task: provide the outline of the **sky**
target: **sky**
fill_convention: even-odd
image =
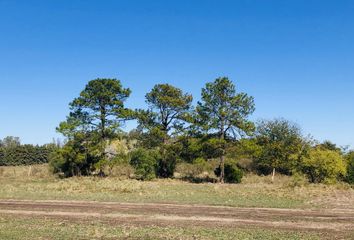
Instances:
[[[255,98],[256,110],[251,119],[270,119],[282,117],[298,123],[302,127],[304,134],[310,134],[318,140],[330,140],[342,146],[349,145],[354,149],[354,0],[333,1],[317,0],[163,0],[127,1],[113,0],[42,0],[0,0],[0,138],[10,135],[20,137],[23,143],[42,144],[60,136],[54,129],[69,113],[68,103],[77,97],[88,81],[97,78],[116,78],[133,91],[125,105],[132,108],[146,108],[144,96],[156,83],[170,83],[194,95],[195,103],[200,97],[201,87],[220,76],[228,76],[235,84],[238,91],[247,93]],[[135,123],[127,123],[126,130],[133,128]]]

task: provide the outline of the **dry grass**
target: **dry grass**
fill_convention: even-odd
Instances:
[[[25,179],[32,178],[41,179],[48,178],[52,178],[54,177],[50,174],[49,169],[47,164],[40,164],[42,165],[21,166],[0,166],[0,179]]]
[[[119,202],[143,202],[166,203],[183,203],[200,204],[221,205],[243,207],[265,207],[288,208],[309,208],[313,207],[332,208],[354,208],[354,189],[345,184],[329,185],[321,185],[305,184],[297,179],[284,176],[277,176],[274,183],[270,182],[270,177],[251,175],[244,177],[242,184],[212,184],[208,183],[196,184],[175,180],[158,180],[146,182],[128,179],[121,179],[117,177],[100,178],[90,177],[78,177],[66,179],[58,179],[48,173],[48,167],[44,165],[31,166],[31,171],[29,167],[0,167],[0,198],[7,199],[82,200],[110,201]]]
[[[0,199],[66,200],[88,200],[118,202],[163,203],[203,204],[242,207],[302,208],[335,208],[354,209],[354,189],[345,184],[329,185],[314,185],[306,183],[302,179],[283,176],[277,176],[274,183],[266,176],[246,175],[241,184],[213,184],[209,183],[197,184],[190,183],[179,180],[158,180],[145,182],[121,178],[119,172],[117,177],[100,178],[92,177],[78,177],[66,179],[59,179],[50,174],[47,165],[38,165],[29,167],[0,167]],[[0,239],[231,239],[334,239],[332,235],[322,232],[306,232],[270,229],[246,228],[197,227],[193,226],[183,227],[171,226],[167,227],[153,226],[112,225],[98,220],[73,221],[65,220],[43,219],[28,217],[19,217],[0,215]],[[346,236],[339,234],[341,239],[352,239],[353,235]]]

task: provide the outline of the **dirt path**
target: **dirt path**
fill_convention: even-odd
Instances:
[[[120,203],[94,202],[82,201],[30,201],[8,200],[0,200],[0,215],[9,215],[39,217],[37,218],[46,217],[57,219],[63,219],[75,221],[98,219],[101,221],[106,221],[110,224],[156,225],[167,226],[186,226],[223,227],[256,227],[295,230],[316,231],[338,233],[346,233],[354,230],[354,210],[339,209],[313,210],[280,209],[258,208],[240,208],[194,205],[158,204]]]

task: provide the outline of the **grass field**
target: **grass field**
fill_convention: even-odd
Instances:
[[[49,174],[46,165],[27,167],[0,167],[0,200],[29,200],[86,201],[127,203],[174,204],[189,204],[217,206],[227,206],[245,208],[260,208],[297,209],[327,209],[346,209],[351,212],[345,216],[345,224],[350,224],[354,217],[354,189],[345,184],[331,185],[317,185],[305,184],[300,180],[278,175],[276,181],[271,183],[270,178],[251,175],[245,177],[242,184],[230,185],[210,184],[206,183],[196,184],[175,180],[159,180],[144,182],[128,179],[87,177],[63,179],[58,179]],[[336,231],[327,234],[325,227],[333,222],[329,219],[322,223],[322,230],[306,230],[291,228],[291,221],[306,225],[306,221],[321,221],[326,218],[312,218],[310,214],[304,219],[294,219],[290,215],[285,218],[280,214],[270,215],[275,224],[285,223],[285,227],[279,228],[261,224],[259,220],[269,221],[263,218],[261,213],[253,218],[258,221],[258,227],[234,224],[227,227],[214,225],[212,221],[223,220],[226,224],[228,220],[221,216],[204,222],[199,226],[190,223],[183,226],[177,224],[165,225],[164,221],[157,220],[150,224],[127,224],[123,221],[118,222],[106,221],[99,209],[90,217],[65,217],[68,210],[64,207],[56,210],[61,217],[46,215],[49,210],[35,205],[42,213],[37,216],[26,213],[31,207],[13,208],[17,210],[22,210],[27,214],[10,214],[0,213],[0,239],[333,239],[337,238],[350,239],[354,236],[352,232],[343,233]],[[178,213],[179,209],[170,216],[176,218],[187,217],[188,210]],[[7,210],[4,202],[0,210]],[[91,207],[87,206],[83,211],[91,211]],[[80,212],[80,209],[73,209],[69,211]],[[157,207],[156,215],[162,211]],[[151,212],[143,212],[147,216]]]
[[[191,227],[169,227],[147,226],[143,227],[127,226],[122,225],[118,226],[114,226],[98,221],[87,221],[83,223],[78,222],[60,221],[60,222],[49,219],[43,220],[27,218],[20,218],[0,217],[0,239],[16,240],[29,239],[76,239],[147,239],[151,240],[160,239],[181,239],[185,240],[208,239],[227,239],[231,240],[238,239],[258,239],[262,240],[271,239],[287,239],[292,240],[299,239],[323,239],[325,234],[312,233],[308,232],[280,231],[278,230],[254,229],[245,229],[213,228]]]
[[[47,165],[27,167],[0,167],[0,181],[1,185],[0,194],[0,199],[19,199],[46,200],[50,199],[65,200],[84,200],[126,202],[177,203],[200,204],[218,205],[240,207],[300,208],[311,208],[315,207],[328,208],[334,207],[339,208],[354,208],[354,189],[345,184],[333,185],[300,185],[293,179],[283,176],[278,176],[273,184],[269,177],[249,176],[244,177],[242,184],[196,184],[174,180],[158,180],[145,182],[133,180],[114,178],[83,177],[79,178],[59,179],[48,174]]]

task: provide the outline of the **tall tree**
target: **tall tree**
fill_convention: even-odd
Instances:
[[[185,93],[180,89],[173,86],[169,84],[156,84],[150,92],[146,94],[146,102],[150,108],[147,110],[139,110],[138,118],[139,126],[141,130],[149,131],[151,133],[156,133],[161,139],[161,143],[166,143],[169,137],[169,135],[177,132],[182,129],[184,123],[191,108],[191,104],[193,99],[192,95]]]
[[[185,93],[180,89],[168,84],[156,84],[150,92],[146,94],[146,102],[149,106],[149,110],[139,110],[137,116],[139,125],[138,128],[144,137],[142,142],[147,146],[151,148],[157,146],[160,150],[161,158],[158,159],[157,168],[157,175],[161,177],[171,177],[174,171],[177,157],[173,148],[173,144],[170,140],[172,136],[176,136],[184,130],[184,126],[191,110],[192,95]]]
[[[69,152],[81,153],[79,162],[82,166],[87,166],[89,169],[94,162],[105,159],[105,153],[107,141],[113,138],[120,129],[120,126],[128,119],[132,118],[132,111],[124,107],[124,103],[131,93],[130,89],[124,88],[119,80],[115,79],[96,79],[89,82],[81,93],[79,97],[74,99],[70,104],[70,113],[66,121],[61,123],[57,129],[61,133],[68,138],[68,148],[76,148],[76,151],[66,151]],[[89,164],[82,164],[85,159],[96,159]],[[84,170],[86,174],[90,170]],[[70,160],[74,162],[75,158]],[[76,155],[71,153],[71,156]]]
[[[255,109],[255,106],[253,97],[249,96],[245,93],[237,93],[235,86],[227,77],[221,77],[212,82],[206,84],[205,88],[202,89],[202,93],[201,100],[198,104],[196,110],[197,114],[197,118],[196,122],[201,128],[205,132],[212,135],[215,135],[219,138],[221,151],[220,158],[220,182],[224,182],[224,166],[226,151],[226,141],[229,140],[238,138],[252,133],[254,129],[254,124],[248,120],[249,115],[253,113]]]

